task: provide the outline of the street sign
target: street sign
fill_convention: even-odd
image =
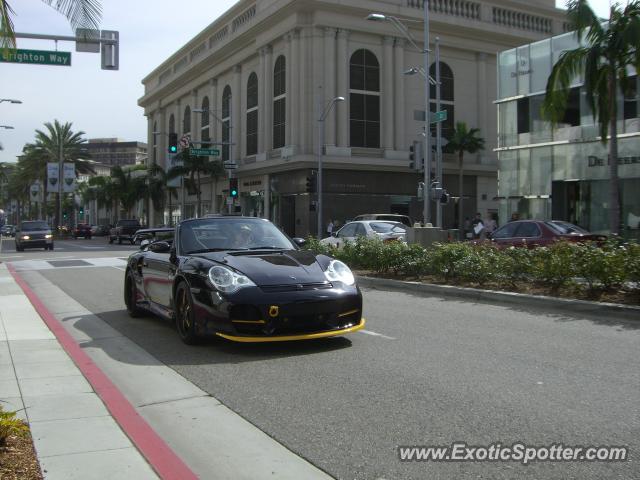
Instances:
[[[442,122],[447,120],[447,111],[445,110],[435,112],[431,112],[430,122],[431,124],[436,123]],[[414,110],[414,120],[424,122],[425,120],[425,110]]]
[[[100,53],[100,31],[96,29],[91,29],[78,28],[76,31],[76,51],[79,52]]]
[[[430,123],[437,123],[442,122],[447,120],[447,111],[445,110],[435,112],[431,112]]]
[[[189,152],[190,155],[195,156],[219,156],[220,154],[220,150],[218,149],[211,149],[195,148],[191,148]]]
[[[9,49],[2,49],[0,52],[0,62],[30,64],[50,65],[61,66],[71,66],[71,52],[51,51],[20,49],[11,50]]]
[[[223,165],[224,169],[231,170],[237,169],[237,164],[234,162],[224,162]]]

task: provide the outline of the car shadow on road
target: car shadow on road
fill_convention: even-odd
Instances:
[[[92,339],[80,342],[82,349],[99,348],[112,358],[125,363],[136,364],[158,364],[149,357],[139,352],[127,351],[123,336],[132,341],[160,362],[169,365],[236,364],[300,356],[320,355],[350,347],[352,343],[347,337],[340,337],[312,340],[265,343],[240,343],[213,336],[204,337],[197,345],[186,345],[180,339],[173,325],[167,321],[150,315],[134,319],[130,318],[124,309],[81,316],[76,315],[63,318],[62,323],[73,323],[72,327]],[[97,321],[96,316],[105,323]]]

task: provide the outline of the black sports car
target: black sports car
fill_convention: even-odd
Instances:
[[[327,256],[300,249],[301,239],[291,240],[269,221],[252,217],[222,216],[182,221],[177,227],[173,239],[154,241],[129,257],[124,281],[124,298],[129,314],[134,317],[146,310],[174,321],[181,338],[187,344],[194,343],[199,336],[214,334],[230,340],[245,342],[264,342],[322,338],[346,334],[364,328],[365,321],[362,317],[362,296],[351,271],[344,263]]]

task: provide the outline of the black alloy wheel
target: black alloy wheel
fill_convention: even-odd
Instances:
[[[175,300],[175,318],[176,328],[181,339],[186,345],[192,345],[197,343],[198,337],[195,331],[195,327],[193,303],[190,290],[188,286],[185,282],[181,282],[176,289]]]
[[[137,305],[136,301],[137,299],[137,288],[133,274],[130,269],[128,270],[125,278],[124,297],[126,307],[129,314],[132,318],[136,318],[142,316],[143,312]]]

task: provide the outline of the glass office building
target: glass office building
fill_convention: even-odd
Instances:
[[[550,123],[544,120],[540,112],[547,81],[553,65],[564,51],[576,48],[578,44],[576,33],[571,32],[499,53],[498,63],[498,180],[500,221],[504,222],[516,211],[521,218],[554,219],[569,221],[594,232],[607,233],[609,222],[609,185],[608,146],[602,144],[579,75],[573,82],[564,119],[552,129]],[[618,94],[618,129],[621,224],[628,236],[638,237],[640,218],[640,101],[638,76],[632,71],[632,87],[628,92]]]

